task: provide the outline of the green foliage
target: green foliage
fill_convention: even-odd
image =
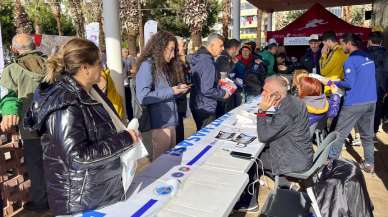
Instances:
[[[280,29],[286,26],[295,20],[303,14],[307,10],[292,10],[294,11],[281,12],[277,14],[277,18],[276,29]]]
[[[25,6],[30,19],[33,21],[37,20],[40,24],[42,28],[42,33],[52,35],[58,35],[56,21],[52,13],[51,9],[49,5],[40,0],[35,0],[35,2],[27,5]],[[61,13],[61,20],[62,30],[65,36],[66,35],[75,35],[75,29],[70,19],[70,17],[65,14]]]
[[[353,6],[351,11],[352,17],[351,24],[358,26],[363,26],[365,19],[365,14],[366,8],[364,7],[357,6]]]
[[[0,2],[0,21],[2,36],[3,42],[3,46],[6,47],[10,45],[11,43],[12,37],[15,35],[16,29],[14,25],[13,8],[13,3],[10,1],[5,0]]]
[[[143,11],[143,18],[144,22],[150,19],[156,20],[159,24],[159,28],[164,30],[169,31],[176,35],[184,37],[190,37],[190,31],[188,26],[184,23],[183,18],[183,12],[185,1],[183,0],[171,0],[167,1],[163,0],[148,0],[145,4],[144,8],[149,9],[153,9]],[[217,0],[209,0],[208,12],[209,14],[206,23],[201,34],[205,37],[210,33],[211,28],[217,21],[217,16],[221,9],[220,5],[219,5]]]
[[[41,25],[43,34],[48,34],[57,35],[58,33],[55,19],[52,13],[49,5],[42,0],[35,0],[28,4],[24,5],[30,20],[33,22],[36,18]],[[4,46],[10,46],[12,38],[16,33],[16,29],[14,25],[14,20],[13,11],[14,5],[13,1],[9,0],[2,0],[0,3],[0,20],[2,32],[2,37]],[[72,23],[70,18],[66,13],[62,13],[61,20],[62,30],[65,35],[75,35],[75,28]]]

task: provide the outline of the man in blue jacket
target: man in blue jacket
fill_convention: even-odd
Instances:
[[[365,160],[361,166],[364,171],[370,173],[374,173],[374,145],[373,141],[374,135],[374,117],[377,97],[375,73],[375,64],[368,54],[360,50],[362,46],[362,41],[359,36],[352,34],[346,34],[343,38],[341,45],[346,53],[350,53],[349,57],[344,64],[344,81],[336,81],[334,82],[337,86],[346,90],[343,106],[340,112],[337,125],[335,130],[339,132],[341,138],[337,144],[334,144],[330,153],[330,158],[338,158],[341,152],[344,141],[354,127],[357,126],[359,131],[364,150],[364,156]],[[328,81],[329,86],[333,81]]]
[[[190,107],[198,130],[204,127],[216,119],[216,113],[217,101],[229,98],[231,96],[226,91],[218,87],[219,76],[217,75],[215,63],[215,58],[219,56],[224,49],[222,36],[213,33],[208,36],[207,45],[206,47],[201,47],[192,58],[190,63],[192,74],[192,82],[193,86],[191,90],[190,101]]]

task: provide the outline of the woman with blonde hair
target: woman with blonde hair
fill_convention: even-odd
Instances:
[[[113,106],[96,85],[100,81],[101,71],[101,63],[98,47],[91,41],[76,38],[67,42],[56,55],[49,58],[47,64],[47,76],[44,83],[39,86],[35,93],[31,107],[26,116],[24,127],[40,132],[43,150],[43,162],[50,208],[54,215],[72,215],[87,210],[91,210],[117,202],[125,198],[125,194],[122,181],[122,168],[120,160],[120,155],[134,146],[137,142],[137,137],[133,130],[127,130],[123,125]]]
[[[292,77],[292,84],[291,91],[293,95],[297,95],[299,87],[299,82],[302,77],[307,77],[309,73],[308,72],[307,70],[303,69],[297,69],[299,70],[295,70]]]

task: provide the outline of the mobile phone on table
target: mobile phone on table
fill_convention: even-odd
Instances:
[[[231,150],[230,155],[237,158],[248,159],[252,159],[252,154],[242,152],[232,151]]]

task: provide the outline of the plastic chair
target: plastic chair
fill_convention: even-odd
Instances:
[[[314,183],[314,176],[319,176],[318,174],[321,168],[326,165],[330,149],[333,144],[337,141],[339,137],[339,133],[334,131],[327,136],[323,141],[321,145],[318,146],[313,158],[313,163],[312,167],[308,170],[304,172],[298,173],[288,173],[283,175],[283,176],[297,179],[298,180],[305,185],[307,194],[311,200],[313,209],[316,217],[321,217],[321,215],[317,200],[312,188]],[[275,181],[275,187],[278,187]]]
[[[326,123],[327,119],[323,119],[313,124],[309,127],[310,136],[310,140],[312,141],[318,146],[320,146],[327,135],[327,128]],[[314,142],[313,140],[313,138],[315,138]]]

